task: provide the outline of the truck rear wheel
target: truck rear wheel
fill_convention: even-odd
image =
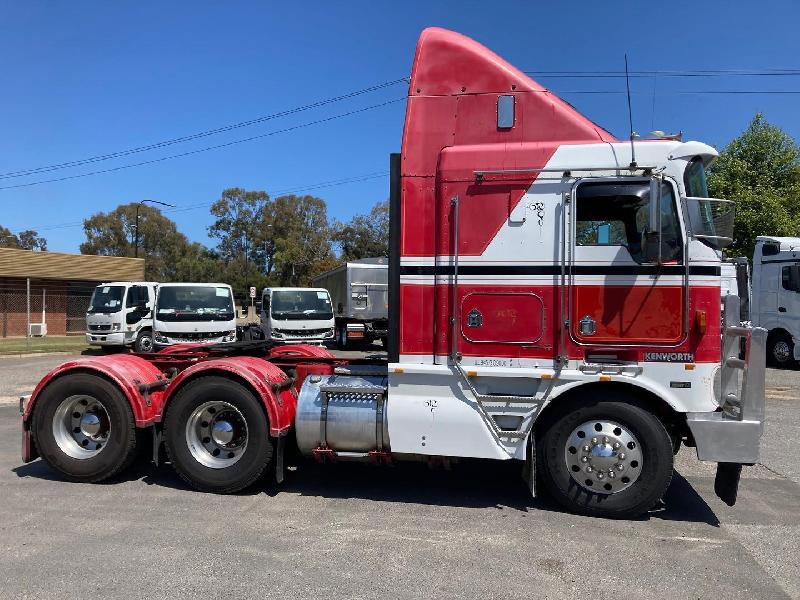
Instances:
[[[269,435],[268,418],[259,400],[243,385],[223,377],[209,376],[191,382],[181,389],[169,406],[165,423],[165,436],[166,448],[173,466],[179,475],[197,490],[218,493],[232,493],[250,486],[261,476],[272,460],[273,442]]]
[[[60,377],[46,387],[36,402],[33,415],[32,432],[37,449],[45,462],[71,480],[82,482],[97,482],[116,474],[128,466],[134,458],[137,438],[131,408],[121,392],[115,385],[99,376],[83,373],[75,373]]]
[[[537,449],[545,486],[559,503],[570,511],[591,516],[618,518],[630,518],[640,515],[654,506],[667,490],[673,473],[673,449],[669,435],[659,419],[647,411],[617,398],[617,401],[600,399],[583,405],[557,417],[540,437]]]

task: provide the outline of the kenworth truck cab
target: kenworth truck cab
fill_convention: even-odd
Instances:
[[[86,316],[86,342],[91,345],[107,348],[121,348],[132,346],[136,352],[151,352],[153,348],[153,317],[152,312],[157,283],[151,282],[111,282],[98,285],[93,292]]]
[[[519,462],[532,494],[547,493],[568,510],[596,516],[629,517],[648,511],[663,497],[673,474],[673,457],[682,443],[695,448],[699,460],[718,463],[715,491],[730,505],[735,502],[741,467],[757,462],[764,417],[765,330],[739,325],[738,298],[729,294],[720,320],[720,248],[732,238],[732,202],[707,198],[705,170],[718,153],[705,143],[668,140],[620,141],[484,46],[456,33],[433,27],[422,32],[413,62],[400,154],[391,156],[388,360],[336,358],[323,348],[307,345],[277,345],[267,341],[211,346],[186,345],[154,354],[82,358],[65,363],[46,376],[22,403],[23,461],[40,457],[70,480],[99,482],[129,465],[139,439],[133,427],[150,429],[155,462],[162,444],[178,474],[197,489],[226,494],[247,487],[269,471],[280,483],[288,446],[319,461],[360,460],[383,464],[412,459],[438,464],[463,457]],[[744,359],[738,358],[740,337],[746,338]]]

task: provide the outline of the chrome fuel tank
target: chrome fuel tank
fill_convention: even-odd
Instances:
[[[353,375],[312,375],[305,380],[299,395],[295,420],[295,430],[298,447],[303,454],[310,455],[315,449],[328,448],[338,453],[367,453],[374,450],[388,452],[389,446],[387,411],[387,377],[384,369],[373,374]]]

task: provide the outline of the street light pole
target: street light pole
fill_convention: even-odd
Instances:
[[[174,208],[175,206],[164,202],[148,199],[143,199],[136,204],[135,231],[135,257],[138,258],[139,240],[139,211],[141,206],[145,203],[151,203]]]

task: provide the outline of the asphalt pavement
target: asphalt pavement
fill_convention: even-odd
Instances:
[[[509,598],[513,597],[670,598],[800,598],[800,519],[797,506],[800,496],[800,371],[768,371],[767,422],[760,465],[745,469],[737,506],[728,508],[713,495],[713,466],[697,462],[692,450],[684,448],[678,455],[676,472],[662,506],[640,520],[612,521],[564,514],[546,499],[531,499],[519,478],[518,465],[468,460],[444,471],[413,463],[381,468],[357,464],[326,466],[304,463],[290,471],[281,487],[267,482],[248,492],[232,496],[218,496],[190,491],[167,465],[157,468],[143,460],[111,482],[93,485],[66,483],[40,461],[22,465],[16,397],[29,390],[48,369],[67,359],[67,355],[0,358],[0,598],[70,598],[88,596],[124,598],[253,597],[288,598]]]

